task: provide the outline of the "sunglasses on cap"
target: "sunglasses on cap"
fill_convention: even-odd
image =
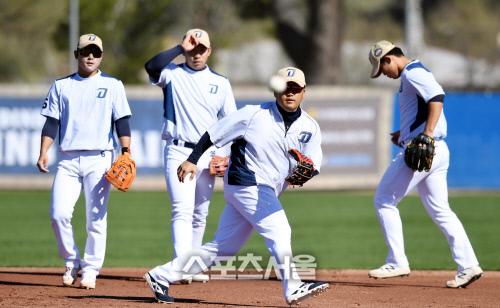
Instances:
[[[84,48],[80,49],[77,50],[78,54],[83,57],[87,57],[91,54],[92,54],[94,58],[101,58],[102,54],[102,51],[96,46],[92,45]]]

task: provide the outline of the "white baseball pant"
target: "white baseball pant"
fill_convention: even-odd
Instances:
[[[177,175],[177,169],[188,157],[192,151],[192,149],[167,143],[164,148],[164,160],[166,184],[171,204],[172,215],[171,218],[171,230],[174,249],[174,257],[182,255],[194,248],[199,248],[202,244],[210,202],[214,187],[215,178],[209,174],[208,166],[211,156],[211,149],[207,150],[200,159],[198,163],[198,173],[193,181],[186,179],[184,183],[179,182]]]
[[[178,257],[164,265],[155,268],[149,272],[154,279],[167,285],[198,273],[202,271],[211,265],[215,257],[228,257],[236,255],[255,229],[264,239],[267,247],[277,262],[281,272],[283,290],[285,297],[295,290],[300,286],[301,281],[297,273],[293,270],[291,242],[291,230],[285,213],[273,189],[267,186],[238,186],[225,184],[224,189],[224,195],[227,203],[219,220],[219,225],[213,240],[205,244],[199,249]],[[192,256],[196,256],[202,260],[202,266],[197,262],[192,262],[192,266],[184,268]]]
[[[97,276],[103,264],[105,255],[107,228],[107,204],[110,185],[103,176],[112,164],[114,153],[110,151],[69,151],[60,153],[60,158],[53,184],[50,212],[51,222],[56,238],[60,255],[65,261],[65,267],[82,267],[82,277],[93,277]],[[76,203],[79,197],[82,187],[85,195],[87,237],[84,257],[80,260],[80,253],[74,239],[73,230],[71,221]]]
[[[374,202],[375,207],[388,249],[386,263],[397,265],[403,267],[408,267],[409,263],[405,254],[402,223],[397,205],[409,192],[416,188],[423,204],[427,212],[433,221],[438,226],[445,236],[451,249],[453,259],[457,263],[459,272],[465,268],[478,265],[478,261],[462,224],[456,215],[451,209],[448,202],[447,173],[449,165],[449,150],[445,141],[435,141],[435,154],[431,170],[427,172],[415,172],[406,166],[404,159],[404,149],[397,155],[386,171],[375,193]]]

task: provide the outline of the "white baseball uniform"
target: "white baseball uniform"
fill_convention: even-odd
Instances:
[[[446,120],[443,111],[434,130],[435,146],[435,154],[431,170],[427,172],[414,172],[404,163],[404,148],[412,139],[424,131],[428,113],[428,102],[444,100],[444,91],[434,78],[433,74],[422,65],[420,61],[414,60],[405,67],[401,74],[401,83],[399,91],[399,102],[401,118],[400,123],[400,136],[399,141],[403,148],[395,157],[381,180],[375,194],[374,203],[388,249],[386,263],[403,267],[410,267],[404,249],[402,224],[397,205],[409,192],[416,188],[426,210],[432,219],[438,226],[447,238],[454,260],[457,264],[459,272],[463,269],[478,265],[478,261],[461,222],[451,209],[448,202],[447,175],[449,164],[449,152],[445,139],[447,132]]]
[[[95,278],[101,269],[105,257],[107,218],[107,204],[109,193],[109,184],[103,176],[113,161],[113,150],[117,144],[113,134],[113,124],[115,120],[131,115],[123,84],[121,81],[98,71],[94,76],[83,78],[76,73],[55,81],[49,91],[40,114],[59,120],[59,161],[53,185],[50,212],[51,221],[58,245],[59,253],[64,260],[67,267],[82,267],[82,277]],[[74,239],[71,221],[75,205],[83,187],[86,204],[86,221],[87,237],[85,253],[82,259]]]
[[[209,174],[208,165],[211,158],[214,154],[227,157],[229,148],[221,149],[217,154],[214,147],[199,160],[196,180],[179,183],[177,175],[177,169],[181,163],[185,161],[204,132],[220,118],[225,116],[236,110],[236,106],[232,90],[228,79],[214,72],[207,65],[204,70],[194,71],[185,64],[178,65],[170,63],[162,71],[159,80],[150,80],[156,85],[163,89],[164,97],[164,120],[162,138],[166,141],[164,151],[165,180],[171,203],[172,213],[172,237],[174,248],[174,256],[179,256],[194,248],[200,247],[203,239],[210,200],[213,192],[215,178]]]
[[[296,148],[317,163],[316,168],[319,169],[322,160],[320,127],[304,110],[286,131],[282,116],[275,101],[256,106],[246,106],[218,122],[208,130],[212,142],[219,148],[233,141],[230,164],[224,179],[224,196],[227,204],[220,218],[218,228],[213,240],[203,245],[200,249],[179,257],[164,265],[155,268],[149,272],[152,277],[166,286],[183,278],[187,275],[194,275],[204,269],[197,263],[187,269],[183,268],[191,255],[201,256],[205,266],[209,266],[216,257],[233,256],[238,252],[255,229],[264,239],[268,248],[277,261],[283,278],[282,282],[284,295],[287,296],[301,284],[300,279],[292,269],[294,265],[290,261],[292,257],[291,240],[291,229],[278,197],[286,187],[285,180],[297,162],[286,152],[291,148]]]

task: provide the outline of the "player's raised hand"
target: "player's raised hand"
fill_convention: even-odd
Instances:
[[[199,43],[198,39],[191,35],[192,34],[188,35],[184,38],[182,43],[181,44],[181,45],[185,52],[188,52],[194,49]]]
[[[45,152],[44,154],[40,154],[40,156],[37,162],[37,166],[40,172],[44,173],[48,173],[49,172],[48,165],[48,156]]]
[[[189,180],[193,180],[196,174],[197,170],[197,166],[189,161],[185,161],[178,167],[177,172],[178,178],[181,183],[183,183],[186,177],[190,172],[191,174]]]

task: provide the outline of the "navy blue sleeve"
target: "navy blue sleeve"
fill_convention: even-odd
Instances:
[[[115,121],[115,126],[117,133],[118,137],[127,136],[131,137],[131,131],[129,121],[129,117],[131,116],[125,116]]]
[[[145,69],[152,80],[158,81],[161,74],[162,69],[167,65],[174,59],[183,52],[183,48],[179,45],[178,45],[170,49],[162,52],[161,52],[155,56],[145,63]]]
[[[56,136],[58,131],[59,125],[59,120],[48,116],[46,116],[46,121],[42,129],[42,136],[47,136],[53,139],[55,139]]]
[[[428,101],[428,103],[433,102],[439,102],[444,103],[444,101],[445,95],[440,94],[442,95],[437,95],[432,98]]]
[[[213,145],[212,141],[210,139],[208,132],[205,132],[198,142],[190,155],[187,159],[187,161],[192,162],[190,163],[196,164],[205,151]]]

